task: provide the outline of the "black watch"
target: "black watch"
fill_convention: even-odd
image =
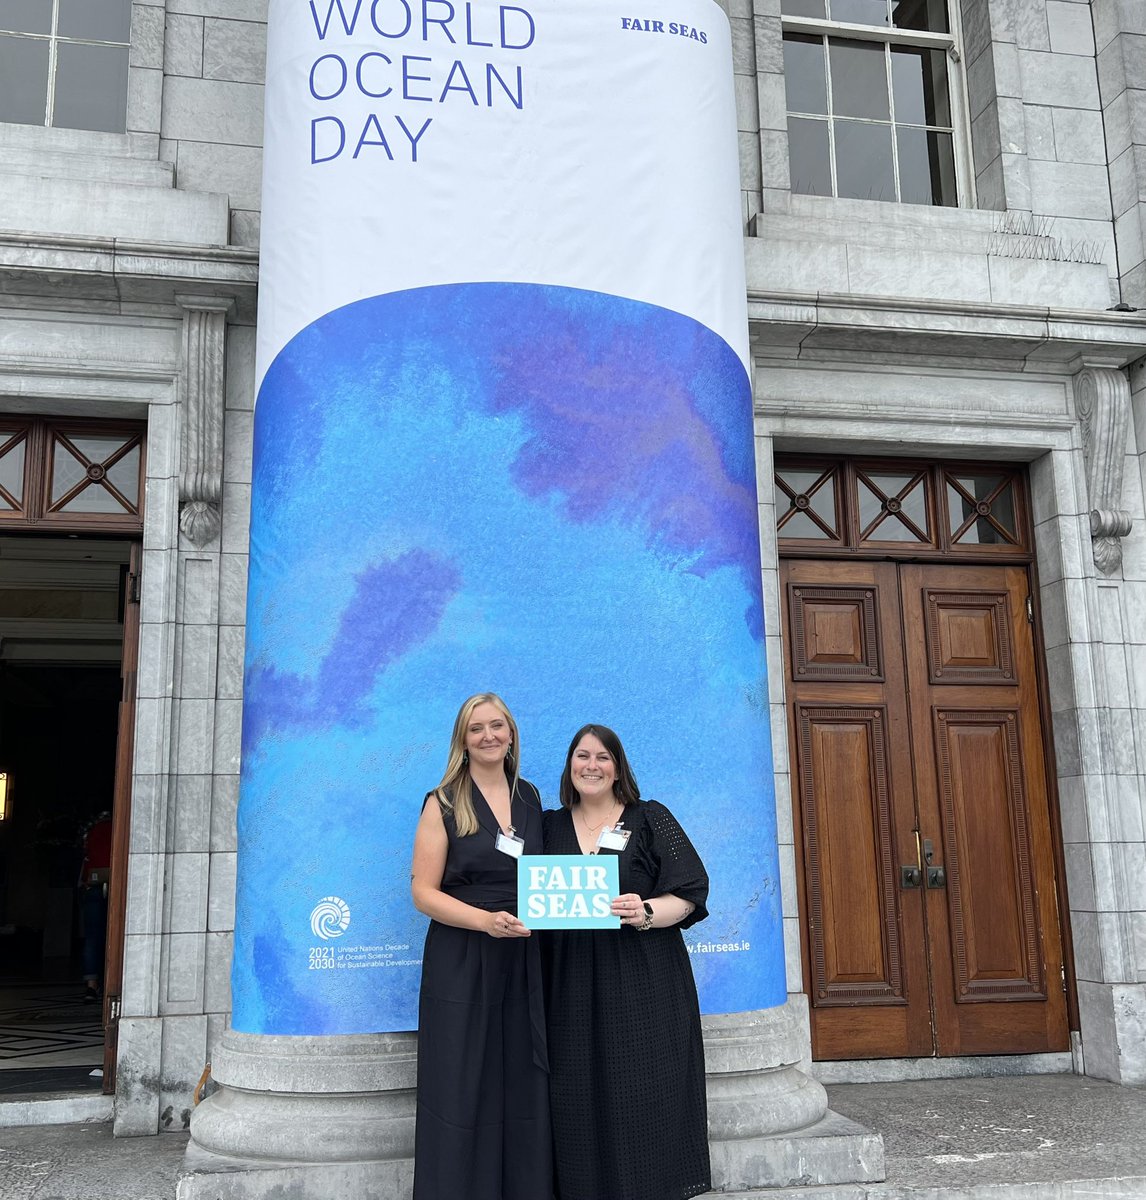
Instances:
[[[654,920],[654,911],[651,905],[648,901],[643,901],[643,907],[645,915],[643,922],[639,925],[635,927],[638,931],[645,931],[651,928]]]

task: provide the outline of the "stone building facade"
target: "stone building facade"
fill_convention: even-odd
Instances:
[[[1124,1083],[1146,1083],[1146,11],[1138,0],[731,0],[745,220],[749,315],[756,369],[757,457],[790,1000],[796,1057],[820,1079],[1068,1068]],[[122,977],[107,1011],[115,1034],[115,1132],[147,1134],[188,1125],[192,1094],[227,1025],[254,374],[265,0],[131,0],[129,34],[63,36],[60,26],[6,28],[0,11],[0,63],[37,39],[47,48],[43,119],[0,86],[0,435],[29,419],[146,422],[135,700],[121,807]],[[862,1049],[839,1044],[828,1016],[850,969],[860,983],[903,953],[934,971],[935,942],[915,946],[902,930],[918,889],[930,913],[956,913],[900,874],[904,844],[915,834],[949,847],[964,834],[953,802],[934,801],[940,828],[911,828],[912,800],[871,791],[871,962],[846,963],[821,954],[809,914],[830,875],[809,824],[825,832],[818,767],[800,730],[812,710],[888,707],[868,694],[802,693],[794,671],[792,618],[801,577],[850,604],[857,564],[998,570],[1007,565],[1031,582],[1031,700],[1043,746],[1043,877],[1015,867],[1020,923],[1038,951],[1058,921],[1061,980],[1052,953],[1032,965],[1030,995],[1063,985],[1061,1031],[1038,1045],[1024,1035],[958,1034],[967,1005],[954,1016],[920,1013],[907,1041],[875,1028]],[[109,90],[112,119],[68,107],[68,46],[98,44],[123,67],[96,77]],[[865,536],[912,504],[911,479],[930,489],[914,534]],[[886,625],[885,656],[898,638],[910,656],[911,628]],[[951,575],[945,597],[975,592],[974,578]],[[0,528],[5,554],[35,523]],[[904,803],[897,838],[878,815]],[[902,1009],[902,984],[875,980]],[[1012,480],[1005,514],[993,480]]]

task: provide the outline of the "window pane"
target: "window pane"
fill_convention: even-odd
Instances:
[[[1012,487],[1008,485],[991,504],[991,515],[995,522],[1002,527],[1017,540],[1017,525],[1015,517],[1013,491]]]
[[[48,42],[18,37],[0,36],[0,122],[40,125],[45,124],[48,78]]]
[[[891,201],[895,200],[892,154],[891,126],[839,120],[835,125],[837,195],[841,197]]]
[[[824,44],[822,39],[796,35],[789,35],[784,38],[783,47],[787,108],[791,112],[827,114]]]
[[[791,185],[793,191],[800,194],[832,196],[828,125],[826,121],[800,118],[789,118],[788,126]]]
[[[125,132],[128,65],[129,48],[121,47],[60,43],[57,50],[57,73],[53,124],[62,127],[120,133]]]
[[[832,85],[833,113],[837,115],[889,120],[890,114],[884,44],[834,39],[829,42]]]
[[[992,502],[987,499],[1003,481],[1003,476],[998,475],[958,476],[961,491],[948,483],[948,493],[951,531],[954,535],[961,525],[974,514],[978,514],[967,530],[958,538],[959,542],[981,544],[1010,544],[1017,541],[1012,487],[1008,484]],[[971,503],[963,493],[973,497],[977,503]],[[1001,532],[997,526],[1001,526],[1006,533]]]
[[[135,447],[109,468],[107,474],[108,479],[124,497],[138,507],[140,447]]]
[[[892,77],[895,106],[895,120],[899,123],[951,127],[951,121],[947,82],[947,56],[945,51],[893,46],[891,51],[892,61]]]
[[[13,32],[36,33],[50,33],[52,0],[0,0],[0,29]]]
[[[99,483],[93,482],[83,489],[59,511],[67,512],[108,513],[122,514],[128,511],[116,497]]]
[[[901,198],[904,203],[911,203],[944,206],[957,206],[957,200],[952,135],[913,128],[897,127],[897,144],[899,159]]]
[[[783,15],[810,17],[824,19],[826,15],[825,0],[781,0],[781,11]]]
[[[841,22],[867,25],[888,26],[887,0],[830,0],[830,19]]]
[[[782,538],[790,538],[810,540],[832,540],[822,527],[815,522],[806,512],[798,510],[790,510],[790,515],[785,519],[781,511],[781,522],[778,528],[778,536]]]
[[[917,533],[894,514],[888,513],[876,527],[865,535],[866,540],[882,542],[911,542],[918,543],[920,539]]]
[[[128,439],[124,437],[94,436],[79,436],[68,434],[69,440],[88,460],[94,463],[102,463],[112,456]]]
[[[61,442],[54,446],[51,498],[53,504],[79,483],[86,477],[86,468]]]
[[[810,537],[823,538],[836,536],[836,482],[834,474],[816,469],[785,468],[778,469],[776,478],[796,495],[790,497],[785,489],[777,484],[774,488],[777,517],[782,524],[782,537]],[[820,519],[818,524],[809,514],[813,514]]]
[[[859,475],[857,481],[861,536],[873,541],[913,542],[930,537],[927,507],[926,479],[910,474],[868,472]]]
[[[892,24],[898,28],[944,33],[949,33],[950,29],[948,21],[946,0],[892,0]]]
[[[25,453],[25,440],[21,439],[0,458],[0,486],[20,504],[23,500],[23,488]],[[13,436],[11,431],[0,431],[0,445],[5,443]],[[0,506],[6,509],[13,507],[9,502],[0,497]]]
[[[130,34],[131,0],[60,0],[58,32],[61,36],[109,41],[128,42]]]

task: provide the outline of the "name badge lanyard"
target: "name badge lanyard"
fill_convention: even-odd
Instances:
[[[495,839],[495,849],[515,859],[520,858],[524,850],[524,839],[515,833],[515,828],[511,823],[507,833],[499,829]]]
[[[495,849],[515,859],[519,859],[524,851],[524,840],[521,836],[517,835],[513,821],[513,808],[516,795],[512,795],[510,799],[510,823],[507,831],[502,831],[499,825],[495,834]]]
[[[598,850],[604,849],[623,852],[626,848],[632,832],[623,828],[624,820],[620,820],[614,828],[608,829],[602,829],[598,837],[596,844]]]

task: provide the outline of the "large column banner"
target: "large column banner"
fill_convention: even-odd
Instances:
[[[240,1032],[333,1034],[413,1029],[424,921],[408,901],[411,843],[423,796],[441,778],[455,711],[470,693],[498,691],[520,723],[523,773],[553,806],[569,738],[588,720],[613,726],[625,742],[644,796],[667,803],[693,837],[712,876],[711,918],[688,934],[704,1011],[734,1012],[776,1005],[785,997],[763,631],[737,149],[728,21],[714,0],[668,0],[645,13],[617,0],[270,0],[267,111],[233,1024]]]

